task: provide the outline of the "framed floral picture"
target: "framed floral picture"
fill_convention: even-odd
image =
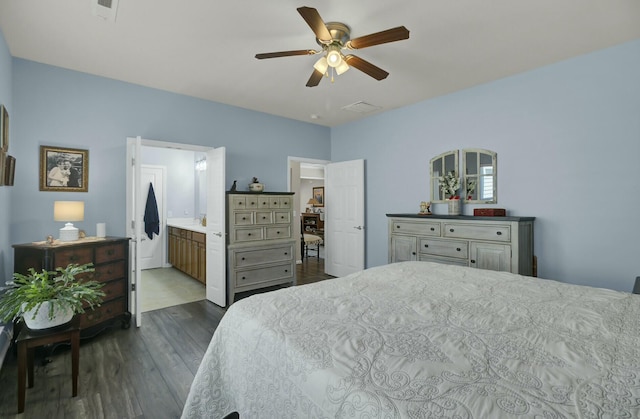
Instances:
[[[313,192],[313,196],[316,202],[313,206],[316,207],[324,207],[325,198],[324,193],[324,187],[314,187],[312,188]]]
[[[88,192],[88,150],[61,148],[46,146],[40,146],[40,191],[49,191]]]

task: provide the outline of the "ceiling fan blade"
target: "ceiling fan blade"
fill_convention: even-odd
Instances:
[[[389,74],[389,73],[365,60],[353,55],[348,55],[344,57],[344,58],[348,65],[354,67],[370,76],[379,81],[385,79]]]
[[[329,43],[332,41],[332,37],[324,22],[318,12],[315,8],[307,7],[300,7],[296,9],[310,27],[316,36],[318,40]]]
[[[409,38],[409,30],[403,26],[398,27],[375,33],[353,39],[347,42],[346,47],[353,49],[359,49],[377,45],[392,42],[403,40]]]
[[[324,74],[314,69],[314,71],[310,77],[306,85],[308,87],[314,87],[318,85],[322,78],[323,78]]]
[[[293,50],[291,51],[273,52],[269,53],[265,53],[255,54],[255,58],[259,59],[263,59],[283,57],[289,56],[308,55],[313,55],[318,53],[318,51],[312,50]]]

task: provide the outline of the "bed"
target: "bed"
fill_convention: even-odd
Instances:
[[[640,417],[640,296],[505,273],[425,262],[404,262],[372,268],[344,277],[247,297],[232,305],[217,328],[193,382],[182,414],[184,418],[218,418],[236,410],[242,418],[495,418],[508,417],[553,418]]]

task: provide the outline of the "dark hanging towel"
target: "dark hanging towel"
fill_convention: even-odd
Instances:
[[[145,231],[149,239],[153,239],[153,233],[159,236],[160,228],[160,221],[158,211],[157,204],[153,187],[152,183],[150,183],[145,209],[144,219],[145,225]]]

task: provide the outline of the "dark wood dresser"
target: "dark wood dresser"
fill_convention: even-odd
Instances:
[[[64,267],[71,263],[78,264],[94,263],[95,272],[88,274],[88,278],[104,283],[102,290],[106,293],[101,306],[80,314],[80,328],[83,330],[103,325],[108,321],[121,320],[123,328],[128,328],[130,324],[131,314],[128,309],[129,238],[108,237],[99,239],[89,238],[67,243],[50,245],[37,243],[14,244],[14,272],[26,274],[29,268],[33,268],[37,271],[44,269],[52,271],[59,267]]]

